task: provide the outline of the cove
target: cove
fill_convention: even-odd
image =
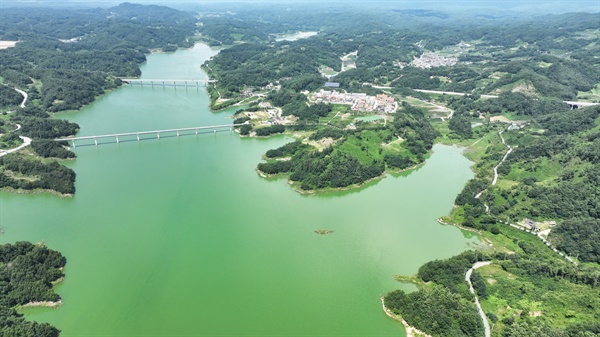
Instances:
[[[395,274],[413,275],[424,262],[456,255],[477,242],[454,227],[439,225],[435,219],[450,212],[454,199],[471,176],[470,163],[458,148],[436,145],[432,155],[422,167],[407,173],[389,176],[357,190],[304,196],[292,190],[284,179],[266,180],[254,171],[263,153],[292,140],[283,136],[266,139],[240,138],[236,133],[222,132],[75,148],[78,158],[67,164],[77,172],[76,195],[71,199],[46,194],[24,195],[0,193],[0,225],[6,230],[0,237],[0,244],[24,240],[43,243],[67,256],[66,279],[57,289],[64,301],[60,309],[27,309],[29,319],[49,322],[61,329],[64,336],[404,336],[403,326],[384,315],[378,297],[393,289],[411,289],[393,280]],[[81,126],[80,136],[230,123],[233,110],[216,113],[208,111],[209,99],[204,89],[127,86],[106,95],[80,111],[63,115]],[[152,54],[141,68],[144,78],[206,78],[199,65],[217,52],[200,43],[193,48],[165,54]],[[330,235],[318,235],[313,232],[318,229],[334,230]]]

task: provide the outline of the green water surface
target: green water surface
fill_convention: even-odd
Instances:
[[[50,322],[62,330],[61,337],[106,336],[404,336],[403,326],[384,315],[378,297],[395,288],[412,289],[393,280],[394,274],[414,274],[423,262],[456,254],[475,242],[456,228],[437,224],[436,218],[449,212],[456,196],[471,176],[470,162],[461,155],[460,149],[438,145],[425,165],[410,173],[388,177],[355,191],[304,196],[293,191],[284,179],[266,181],[254,171],[264,152],[292,140],[282,136],[269,139],[244,139],[229,131],[223,132],[76,148],[77,159],[67,163],[77,174],[75,198],[61,198],[48,194],[26,195],[0,193],[0,224],[5,230],[0,243],[24,240],[43,243],[67,256],[66,279],[57,289],[64,301],[60,309],[28,309],[29,319]],[[231,111],[213,113],[208,110],[209,99],[204,89],[127,86],[106,95],[86,108],[63,116],[81,125],[80,135],[88,135],[231,123]],[[217,52],[200,43],[190,50],[150,55],[142,68],[144,78],[207,78],[198,66]],[[313,232],[318,229],[334,230],[330,235],[318,235]]]

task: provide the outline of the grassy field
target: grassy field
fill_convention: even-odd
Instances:
[[[367,165],[371,165],[374,160],[383,160],[384,155],[390,153],[396,153],[401,152],[400,144],[382,147],[385,139],[391,134],[391,130],[376,131],[370,130],[366,130],[358,134],[349,135],[345,141],[340,146],[336,148],[336,151],[350,154],[358,158],[360,162]]]

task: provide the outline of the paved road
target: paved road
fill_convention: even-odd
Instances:
[[[12,149],[6,150],[0,150],[0,157],[4,156],[10,153],[12,153],[20,150],[30,145],[32,140],[28,137],[20,136],[18,137],[23,140],[24,143],[17,147]],[[21,129],[21,125],[17,123],[17,127],[14,131]]]
[[[415,91],[424,93],[439,94],[443,94],[457,96],[462,96],[469,95],[471,94],[455,92],[443,91],[428,90],[418,89],[412,89]],[[480,97],[485,98],[498,98],[498,96],[496,95],[480,95]]]
[[[25,108],[25,103],[26,103],[28,98],[28,94],[26,92],[19,89],[15,87],[14,89],[22,95],[24,99],[20,105],[21,108]]]
[[[477,262],[466,272],[465,279],[469,285],[469,289],[471,294],[475,295],[475,303],[478,309],[479,314],[483,321],[485,332],[485,337],[490,337],[491,333],[489,323],[485,314],[483,311],[476,295],[470,279],[473,271],[478,268],[491,264],[491,261],[485,261],[483,262]]]

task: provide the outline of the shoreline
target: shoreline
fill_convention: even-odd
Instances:
[[[400,322],[404,328],[406,333],[406,337],[433,337],[410,325],[399,315],[394,314],[390,309],[385,306],[384,298],[382,295],[380,298],[383,310],[387,316],[395,320]]]
[[[488,239],[483,236],[483,232],[480,231],[476,229],[472,228],[465,227],[457,224],[452,223],[448,223],[441,219],[443,218],[441,217],[436,220],[439,224],[456,227],[456,228],[476,234],[479,238],[481,242],[488,245],[489,246],[493,246],[493,243]]]
[[[322,193],[351,191],[355,189],[359,189],[372,182],[384,179],[389,175],[399,174],[402,173],[419,168],[419,167],[424,165],[427,162],[425,161],[416,165],[405,169],[397,170],[386,170],[379,176],[371,178],[362,182],[358,184],[349,185],[344,187],[330,188],[315,190],[301,190],[297,188],[297,182],[294,182],[288,179],[288,184],[292,185],[293,189],[297,192],[304,195],[309,195]],[[273,175],[265,173],[256,168],[256,170],[262,178],[283,178],[290,175],[283,173]]]
[[[73,198],[75,194],[63,194],[53,190],[43,189],[26,190],[22,189],[15,189],[11,187],[2,187],[1,189],[0,187],[0,192],[11,193],[9,194],[26,195],[38,195],[47,193],[63,198]]]
[[[37,301],[29,302],[25,304],[18,306],[18,308],[57,308],[61,306],[62,304],[62,300],[60,300],[55,302],[49,301]]]

